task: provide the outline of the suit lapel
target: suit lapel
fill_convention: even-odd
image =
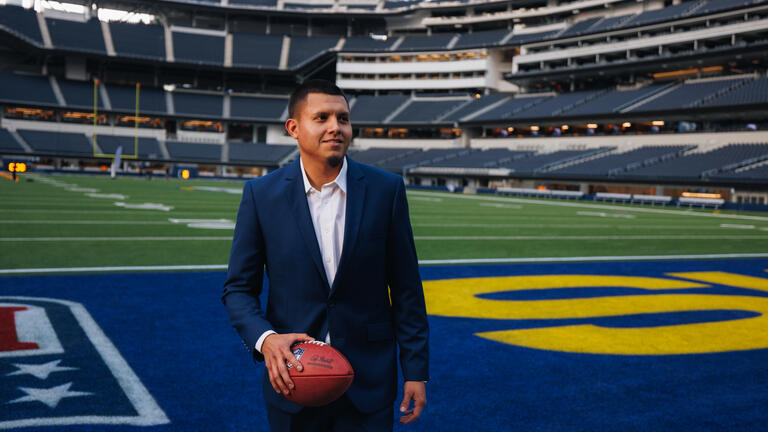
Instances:
[[[290,168],[291,172],[285,179],[289,184],[289,189],[288,198],[290,202],[291,212],[303,239],[308,252],[312,258],[318,271],[325,283],[325,286],[329,286],[326,273],[322,263],[322,259],[306,197],[304,186],[303,178],[300,172],[300,166],[298,158],[293,164],[294,166]]]
[[[333,285],[329,296],[333,295],[349,259],[353,253],[359,230],[362,217],[366,191],[366,184],[364,174],[357,164],[347,157],[348,168],[347,179],[347,195],[344,234],[342,252]]]

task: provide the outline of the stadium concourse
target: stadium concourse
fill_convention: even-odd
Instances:
[[[261,391],[262,365],[254,365],[237,338],[219,301],[242,184],[295,161],[298,151],[283,129],[289,91],[308,77],[333,80],[348,96],[355,136],[348,157],[404,177],[429,314],[432,360],[427,409],[420,420],[401,431],[596,431],[762,431],[768,421],[768,248],[768,2],[761,0],[434,0],[120,0],[0,1],[0,278],[0,429],[97,431],[134,429],[158,431],[267,430]]]

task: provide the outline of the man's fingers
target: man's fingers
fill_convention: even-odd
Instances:
[[[277,368],[274,364],[269,368],[269,378],[271,383],[273,387],[277,393],[282,393],[287,394],[287,389],[284,384]]]
[[[400,411],[401,413],[405,413],[409,406],[412,398],[412,394],[408,393],[406,393],[400,405]]]

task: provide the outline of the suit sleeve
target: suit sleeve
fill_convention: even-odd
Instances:
[[[410,221],[404,183],[400,179],[394,197],[387,252],[387,282],[390,288],[395,332],[400,350],[400,364],[405,381],[428,381],[428,360],[429,356],[428,337],[429,332],[423,290],[418,269],[418,263]]]
[[[223,288],[222,300],[228,313],[231,324],[236,329],[247,349],[257,361],[263,361],[263,357],[255,348],[256,342],[265,331],[272,330],[271,324],[267,321],[259,298],[262,288],[265,261],[263,237],[258,219],[254,201],[251,183],[246,183],[243,193],[238,213],[229,262],[227,278]]]

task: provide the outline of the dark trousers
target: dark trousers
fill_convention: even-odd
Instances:
[[[391,406],[371,414],[366,414],[357,410],[345,394],[338,400],[326,406],[320,407],[307,407],[295,414],[287,413],[266,403],[266,406],[271,432],[392,432],[394,420],[394,412]]]

